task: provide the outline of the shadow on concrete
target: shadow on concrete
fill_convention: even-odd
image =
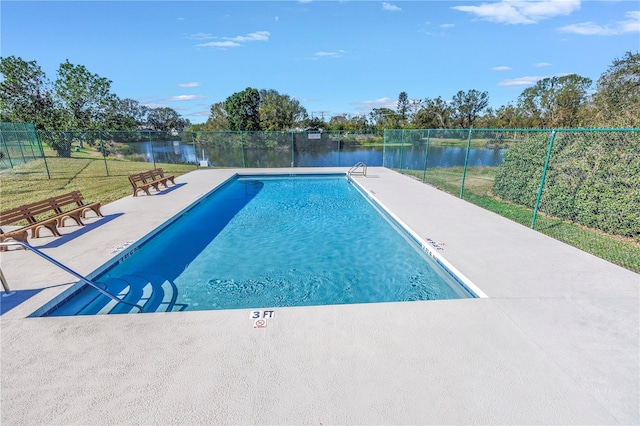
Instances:
[[[41,289],[34,289],[30,290],[15,290],[8,294],[4,292],[0,292],[0,315],[4,314],[22,303],[41,291]]]
[[[53,248],[58,247],[67,242],[74,239],[103,225],[123,215],[125,213],[119,213],[115,214],[107,215],[100,219],[84,226],[80,227],[75,231],[68,233],[56,238],[48,243],[38,246],[33,246],[39,249]]]
[[[14,290],[7,294],[5,291],[0,292],[0,315],[1,315],[21,304],[41,291],[45,289],[68,286],[75,282],[66,282],[57,284],[45,286],[36,289],[20,290]]]
[[[164,195],[173,191],[187,184],[185,183],[178,183],[168,188],[162,188],[160,192],[152,192],[151,195],[153,196]]]

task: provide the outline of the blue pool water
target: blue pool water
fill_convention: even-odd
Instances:
[[[339,304],[465,298],[473,296],[431,258],[377,206],[343,175],[305,176],[235,177],[191,208],[156,235],[121,257],[120,261],[94,280],[104,284],[108,290],[129,301],[145,305],[145,311],[205,310]],[[86,286],[45,315],[66,315],[129,312],[131,308],[123,304],[105,309],[108,299]]]

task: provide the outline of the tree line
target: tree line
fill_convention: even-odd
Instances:
[[[334,115],[327,121],[322,118],[310,116],[298,100],[272,89],[247,88],[211,105],[209,117],[205,123],[193,125],[170,107],[150,108],[131,98],[121,99],[111,91],[111,81],[87,70],[84,66],[71,64],[68,60],[59,66],[55,80],[51,82],[35,61],[28,62],[14,56],[0,58],[0,119],[4,121],[33,123],[38,130],[138,130],[143,129],[167,131],[324,129],[331,130],[370,130],[390,128],[544,128],[583,127],[640,127],[640,53],[626,52],[622,58],[616,59],[597,81],[593,92],[591,79],[575,74],[544,78],[522,91],[516,101],[495,109],[489,106],[489,92],[475,90],[459,91],[449,98],[410,99],[406,92],[399,93],[396,108],[375,108],[370,113],[361,115]]]
[[[165,131],[182,130],[191,125],[189,120],[181,117],[175,110],[167,107],[150,108],[133,99],[127,98],[122,99],[112,92],[111,85],[112,81],[91,72],[84,66],[72,64],[67,60],[59,66],[54,82],[49,80],[36,61],[25,61],[20,57],[10,56],[0,58],[0,72],[3,78],[0,84],[0,121],[33,123],[37,130],[58,130],[73,131],[96,130],[138,130],[143,129]]]

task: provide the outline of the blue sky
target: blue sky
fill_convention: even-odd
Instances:
[[[533,1],[294,1],[234,1],[154,2],[148,1],[56,2],[4,1],[0,2],[1,24],[0,52],[3,57],[14,55],[28,61],[36,60],[51,80],[55,79],[58,66],[66,60],[86,67],[91,72],[112,80],[112,91],[122,98],[133,98],[151,107],[169,106],[196,124],[206,120],[210,106],[247,87],[271,89],[298,99],[311,115],[327,118],[339,114],[362,115],[377,107],[395,108],[399,92],[406,91],[411,99],[436,98],[450,99],[457,91],[474,89],[489,92],[490,106],[496,108],[516,101],[520,93],[541,78],[572,73],[591,78],[595,82],[617,57],[640,50],[640,1],[537,0]]]

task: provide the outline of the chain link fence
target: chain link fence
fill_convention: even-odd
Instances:
[[[576,245],[575,240],[580,240],[579,248],[592,252],[593,245],[609,244],[610,248],[599,247],[598,252],[610,251],[610,260],[636,270],[640,268],[639,246],[640,240],[640,129],[573,129],[539,130],[484,129],[458,130],[438,129],[434,130],[386,130],[383,165],[413,177],[466,200],[566,242]],[[615,238],[600,238],[599,233],[617,236],[621,242],[628,241],[633,248],[618,245]]]
[[[12,168],[36,159],[40,159],[44,158],[43,150],[33,124],[23,123],[12,123],[2,122],[0,125],[0,170]]]
[[[640,269],[640,129],[463,129],[387,130],[383,132],[323,131],[244,132],[224,131],[203,132],[105,131],[35,131],[32,125],[3,123],[0,132],[1,169],[11,169],[23,179],[59,179],[63,184],[77,176],[90,179],[98,192],[103,176],[123,176],[157,167],[180,173],[200,167],[259,168],[319,167],[349,167],[359,162],[393,169],[547,234],[591,252],[594,245],[611,244],[596,251],[613,253],[608,259],[634,270]],[[616,238],[632,244],[633,250],[618,245]]]
[[[347,167],[361,161],[373,166],[382,166],[383,132],[327,131],[274,131],[238,132],[234,131],[188,132],[181,133],[150,131],[31,131],[30,135],[52,150],[47,157],[40,146],[31,159],[42,159],[44,164],[48,157],[80,159],[86,158],[103,161],[105,175],[109,176],[113,161],[127,161],[141,163],[181,164],[198,167],[268,168],[291,167]],[[3,153],[6,149],[15,150],[14,146],[1,141]],[[1,131],[6,140],[13,140],[13,133]],[[2,168],[12,168],[14,163],[8,163]],[[51,173],[56,174],[56,167],[52,164]]]

